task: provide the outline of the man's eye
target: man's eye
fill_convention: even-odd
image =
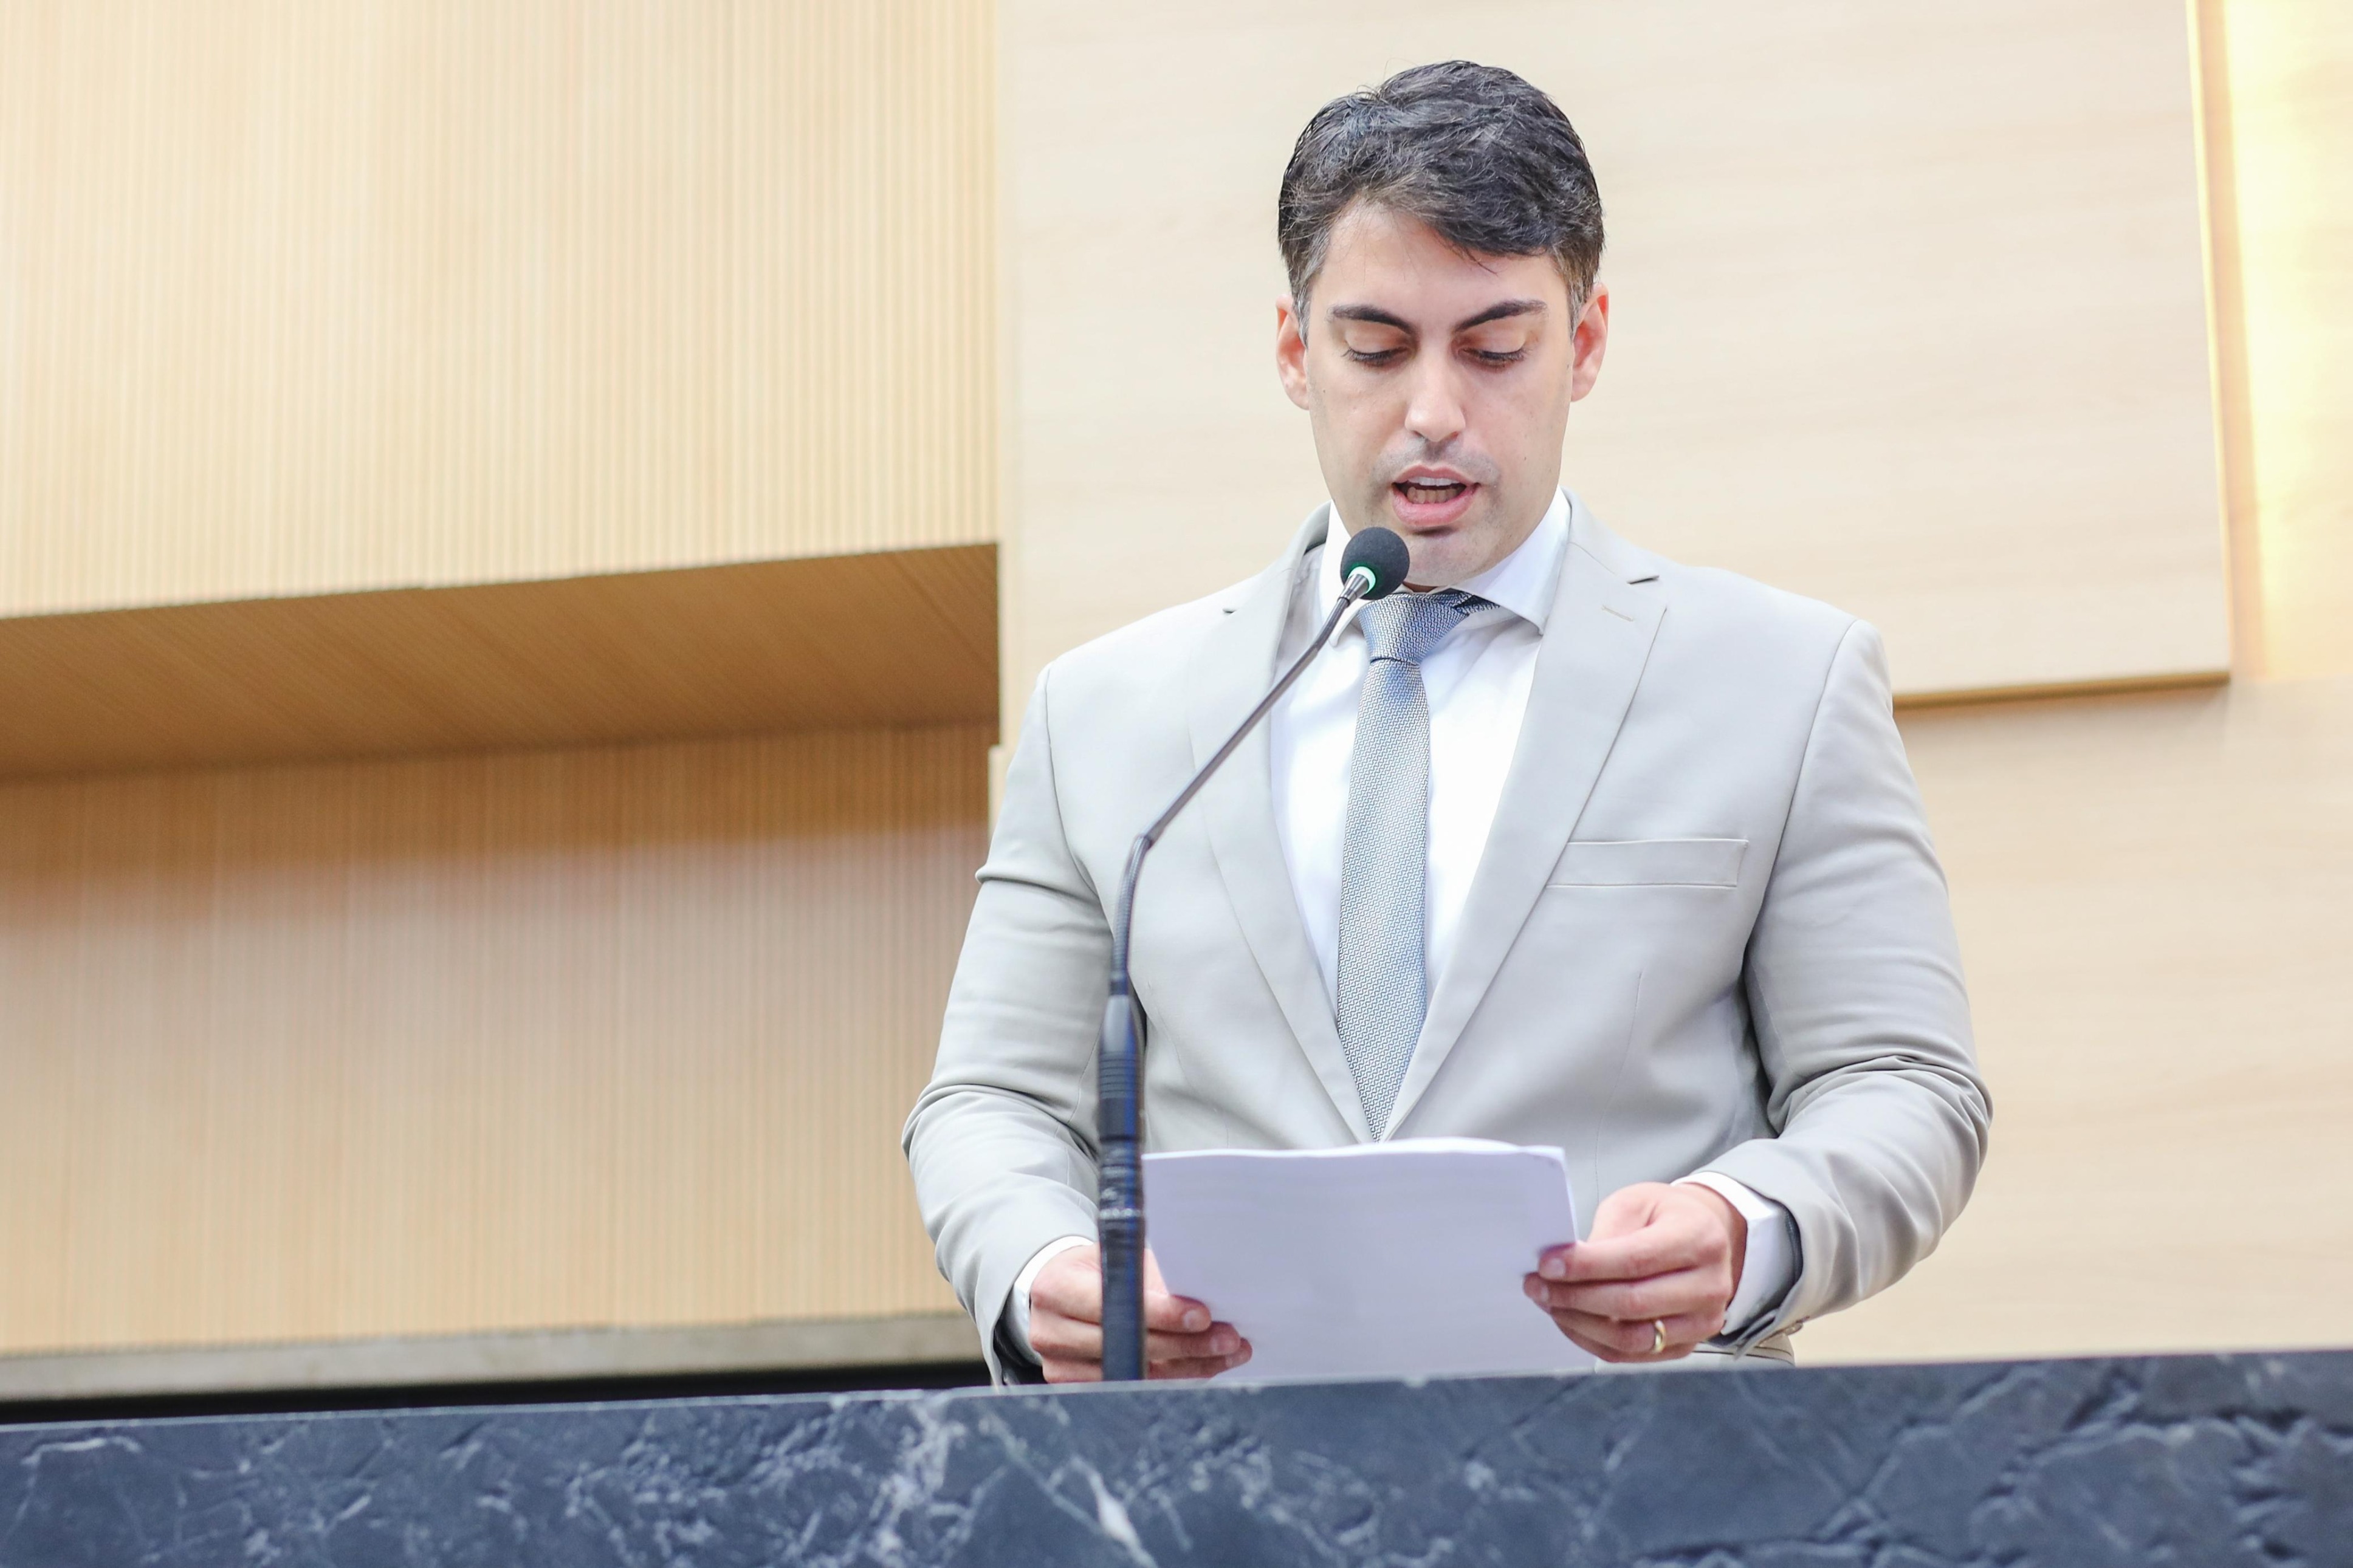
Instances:
[[[1352,362],[1370,365],[1387,364],[1398,358],[1405,352],[1399,347],[1364,350],[1344,344],[1344,355]]]
[[[1527,350],[1524,348],[1507,351],[1487,350],[1474,350],[1472,356],[1481,363],[1497,366],[1508,365],[1521,362],[1526,357]]]

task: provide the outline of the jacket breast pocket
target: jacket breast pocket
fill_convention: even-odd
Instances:
[[[1728,889],[1736,886],[1748,841],[1743,838],[1662,838],[1659,839],[1573,841],[1568,843],[1547,880],[1550,887],[1624,887],[1674,886]]]

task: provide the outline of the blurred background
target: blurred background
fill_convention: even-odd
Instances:
[[[2353,10],[2309,0],[1992,0],[1968,7],[1735,0],[1083,4],[1060,0],[0,0],[0,1403],[559,1379],[765,1377],[775,1386],[958,1380],[977,1363],[917,1220],[896,1134],[928,1069],[1002,755],[1041,664],[1092,635],[1255,572],[1322,496],[1306,426],[1273,379],[1274,187],[1314,107],[1410,63],[1461,56],[1512,67],[1556,96],[1588,141],[1609,214],[1614,341],[1600,387],[1570,421],[1567,482],[1636,542],[1836,602],[1886,631],[1905,737],[1951,879],[1997,1122],[1979,1195],[1939,1253],[1894,1290],[1802,1336],[1810,1362],[2353,1343]]]

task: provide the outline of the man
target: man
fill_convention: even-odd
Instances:
[[[1132,981],[1145,1017],[1145,1135],[1152,1149],[1313,1147],[1407,1135],[1472,1135],[1564,1149],[1588,1235],[1545,1255],[1525,1289],[1568,1338],[1609,1362],[1669,1361],[1698,1350],[1787,1361],[1791,1331],[1889,1285],[1931,1249],[1967,1199],[1983,1155],[1989,1105],[1976,1068],[1946,892],[1895,728],[1878,636],[1849,616],[1718,572],[1681,568],[1620,541],[1558,486],[1566,420],[1600,373],[1609,325],[1599,200],[1581,142],[1551,100],[1510,72],[1459,62],[1415,68],[1319,110],[1299,141],[1282,184],[1278,231],[1292,292],[1277,307],[1276,369],[1309,421],[1331,499],[1250,583],[1154,616],[1056,660],[1039,681],[1009,773],[932,1082],[908,1121],[905,1142],[937,1253],[1005,1380],[1099,1377],[1101,1290],[1093,1234],[1093,1060],[1109,961],[1107,910],[1130,843],[1306,643],[1336,593],[1345,535],[1377,523],[1409,544],[1409,591],[1359,608],[1270,720],[1158,845],[1136,898]],[[1210,1376],[1247,1362],[1247,1343],[1148,1277],[1148,1358],[1154,1376]]]

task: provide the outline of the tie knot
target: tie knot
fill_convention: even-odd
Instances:
[[[1445,637],[1473,612],[1485,606],[1485,601],[1459,590],[1448,589],[1427,594],[1398,593],[1364,605],[1358,613],[1368,641],[1371,660],[1395,660],[1418,666],[1444,641]]]

